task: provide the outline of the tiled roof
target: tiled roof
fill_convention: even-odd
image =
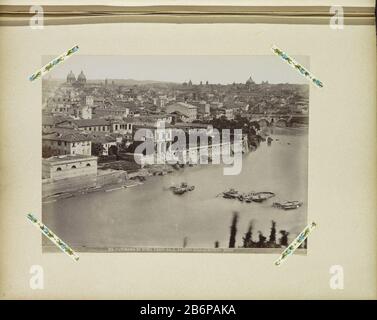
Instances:
[[[164,124],[164,126],[160,125],[158,127],[157,123],[149,122],[150,123],[146,122],[145,123],[139,122],[141,123],[134,124],[135,131],[136,130],[141,128],[158,129],[162,129],[163,127],[166,128],[170,128],[171,126],[171,124],[167,123]]]
[[[55,125],[55,124],[69,120],[73,120],[71,118],[62,116],[55,116],[43,115],[42,118],[42,125]]]
[[[90,140],[87,136],[87,135],[81,133],[76,130],[64,129],[58,128],[54,128],[56,129],[51,129],[48,131],[44,131],[42,135],[42,140],[62,141],[67,142],[73,142],[90,141]]]
[[[174,114],[186,117],[186,118],[190,117],[188,115],[183,113],[178,110],[174,110],[176,111],[171,112],[171,114]]]
[[[96,133],[90,132],[92,133],[88,133],[88,139],[94,143],[107,143],[116,142],[116,138],[109,135],[105,133],[95,132]]]
[[[180,128],[201,128],[199,129],[206,128],[210,128],[213,126],[209,124],[199,123],[176,123],[171,127]]]
[[[134,123],[136,121],[135,118],[125,118],[121,120],[119,119],[112,120],[111,122],[117,124],[123,124]]]
[[[99,118],[100,119],[85,119],[73,120],[72,122],[76,124],[78,127],[82,127],[99,126],[105,126],[110,125],[110,122],[108,120]]]
[[[193,105],[183,102],[176,102],[174,103],[169,105],[166,107],[178,106],[176,105],[184,107],[189,108],[189,109],[194,108],[196,109],[197,107]]]

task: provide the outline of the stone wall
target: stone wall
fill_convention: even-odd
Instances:
[[[96,187],[97,181],[97,175],[89,175],[87,176],[75,177],[53,181],[50,179],[46,179],[42,180],[42,198],[49,196],[60,193],[72,192],[87,188]]]
[[[70,193],[89,188],[100,188],[109,185],[125,183],[127,180],[127,174],[125,171],[107,170],[98,170],[99,175],[91,175],[58,180],[53,182],[52,179],[42,179],[42,198],[50,196],[61,193]]]

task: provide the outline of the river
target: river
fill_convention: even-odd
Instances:
[[[257,240],[260,230],[268,240],[272,220],[276,221],[277,231],[283,230],[290,231],[289,242],[307,225],[307,186],[308,132],[307,128],[274,128],[270,135],[274,140],[269,147],[266,142],[262,142],[258,149],[243,156],[242,171],[238,176],[223,176],[223,165],[203,165],[181,169],[165,176],[148,177],[144,185],[107,192],[97,192],[43,204],[43,222],[60,237],[73,248],[86,247],[182,247],[185,236],[188,248],[214,248],[214,242],[219,241],[221,249],[228,247],[230,227],[233,211],[239,212],[239,218],[237,227],[236,246],[242,246],[242,238],[247,230],[249,223],[253,221],[253,240]],[[259,191],[272,191],[277,195],[263,203],[243,203],[237,200],[224,199],[215,195],[232,187],[242,192]],[[286,211],[272,207],[272,202],[282,200],[303,200],[303,206],[295,210]],[[195,190],[180,196],[174,194],[167,188],[174,184],[178,184],[183,181],[195,186]],[[44,246],[50,246],[49,240],[43,239]]]

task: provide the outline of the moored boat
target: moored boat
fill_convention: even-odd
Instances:
[[[173,189],[173,193],[179,195],[183,194],[187,191],[183,188],[178,188],[180,187]]]
[[[195,186],[189,186],[187,183],[183,182],[180,185],[176,186],[171,186],[170,188],[173,192],[174,194],[181,195],[185,193],[185,192],[192,191],[195,189]]]
[[[262,202],[270,198],[275,196],[276,195],[272,192],[254,192],[249,195],[250,199],[255,202]]]
[[[223,192],[223,198],[234,199],[239,198],[240,195],[238,191],[232,188],[227,191]]]
[[[227,191],[225,191],[219,194],[223,196],[223,198],[230,199],[237,199],[242,202],[246,202],[249,203],[254,201],[255,202],[262,202],[276,195],[272,192],[268,192],[262,191],[264,192],[258,192],[242,193],[232,188]]]
[[[272,206],[280,209],[289,210],[296,209],[302,206],[303,203],[299,201],[284,201],[286,202],[278,203],[280,202],[274,202]]]

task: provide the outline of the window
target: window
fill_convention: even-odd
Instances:
[[[58,171],[62,171],[61,167],[59,167],[55,170]]]
[[[60,146],[61,145],[61,141],[58,141],[58,145]]]
[[[76,166],[74,165],[70,168],[72,169],[76,169]]]
[[[87,165],[86,163],[86,167],[90,167],[91,166],[89,162]]]

